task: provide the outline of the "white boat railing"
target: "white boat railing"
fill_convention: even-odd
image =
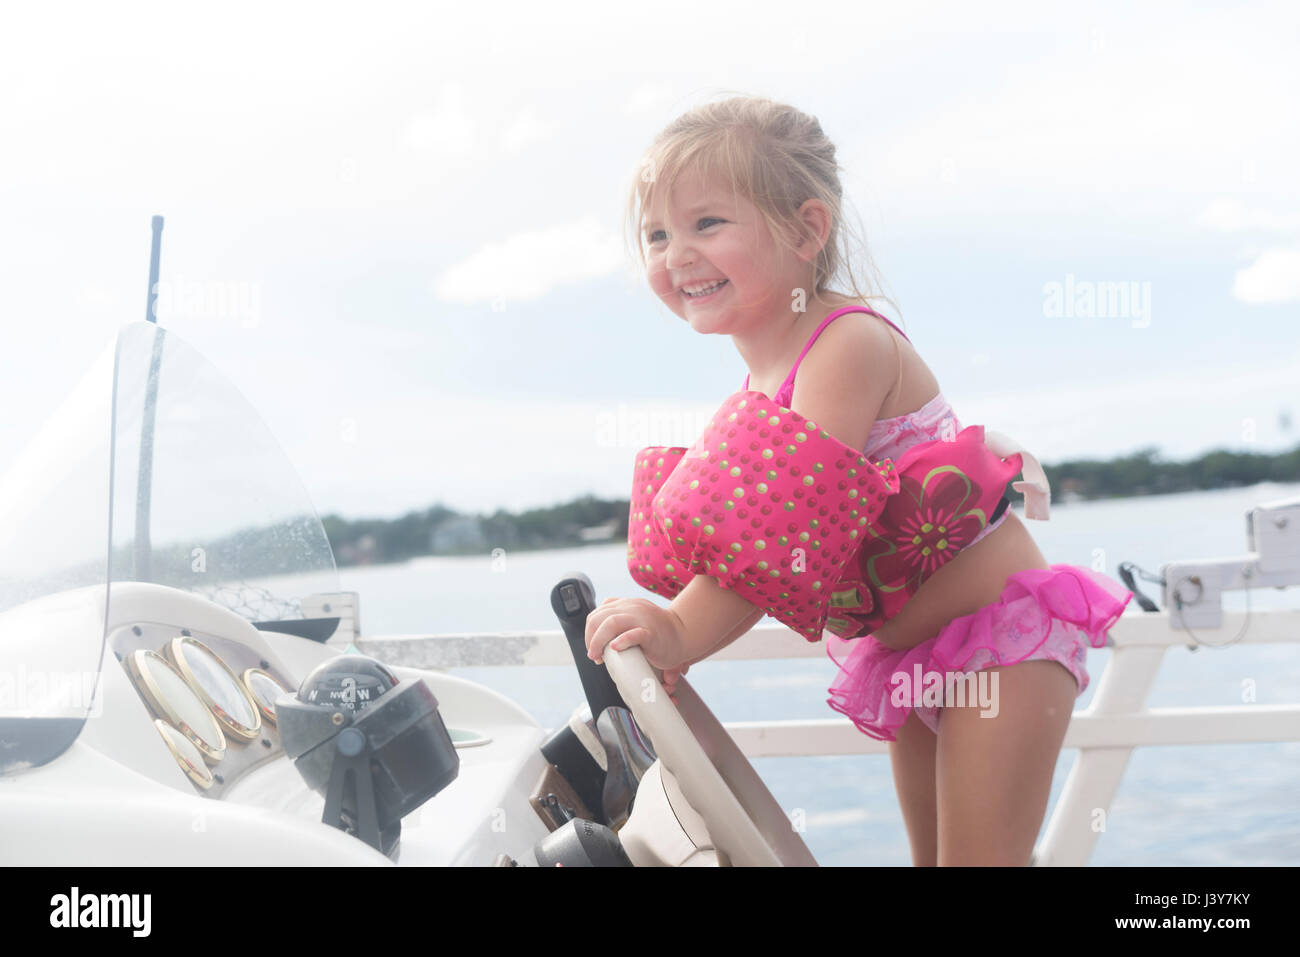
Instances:
[[[1151,708],[1144,706],[1167,649],[1192,644],[1188,633],[1171,629],[1167,612],[1127,612],[1109,633],[1110,656],[1088,708],[1074,712],[1062,746],[1080,750],[1033,855],[1034,865],[1082,866],[1088,863],[1133,750],[1142,746],[1191,745],[1300,741],[1300,704]],[[473,666],[572,666],[572,656],[562,630],[361,637],[355,643],[360,651],[395,665],[437,670]],[[888,744],[860,733],[846,717],[821,719],[724,722],[724,726],[747,757],[795,757],[888,753]],[[1226,643],[1244,630],[1238,644],[1300,643],[1300,609],[1225,613],[1219,629],[1197,629],[1197,639],[1207,646]],[[826,657],[824,643],[807,643],[782,625],[766,622],[708,658],[708,662]]]

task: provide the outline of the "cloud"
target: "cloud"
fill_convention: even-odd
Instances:
[[[1300,248],[1274,247],[1259,253],[1252,264],[1237,271],[1233,286],[1233,295],[1238,301],[1253,304],[1300,301]],[[1300,215],[1266,209],[1249,208],[1234,200],[1221,199],[1211,202],[1197,217],[1197,225],[1221,232],[1263,231],[1292,232],[1300,229]]]
[[[1193,456],[1215,447],[1241,448],[1256,440],[1258,452],[1294,444],[1294,439],[1269,425],[1292,401],[1299,350],[1287,355],[1275,355],[1271,364],[1252,362],[1223,366],[1211,362],[1199,368],[1153,366],[1147,374],[1106,381],[1072,378],[1049,386],[972,396],[949,393],[963,427],[975,424],[1013,436],[1042,462],[1052,463],[1083,458],[1108,458],[1145,445],[1157,445],[1168,458]],[[1253,441],[1242,437],[1255,432]]]
[[[429,109],[416,113],[408,119],[401,133],[401,142],[417,152],[441,155],[466,155],[473,149],[475,136],[473,126],[463,107],[463,94],[459,83],[451,82],[441,87],[436,105]]]
[[[336,511],[352,516],[394,515],[441,501],[460,511],[530,508],[570,499],[585,492],[618,497],[628,496],[636,452],[650,445],[690,445],[717,410],[717,403],[627,398],[519,401],[518,397],[443,393],[423,385],[371,395],[348,405],[347,422],[325,415],[306,431],[296,433],[288,456],[301,470],[322,513]],[[384,462],[383,481],[376,481],[375,462]]]
[[[75,300],[80,306],[98,309],[102,307],[119,307],[119,297],[116,291],[94,283],[82,286],[75,294]]]
[[[490,243],[445,271],[435,282],[434,290],[438,300],[460,304],[475,304],[500,300],[521,301],[539,299],[558,286],[605,276],[625,266],[625,255],[621,244],[613,233],[599,224],[593,216],[580,221],[536,231],[519,233],[500,243]]]
[[[1249,230],[1269,230],[1288,231],[1300,228],[1300,215],[1285,213],[1281,214],[1268,210],[1252,209],[1242,206],[1238,201],[1221,199],[1210,203],[1197,218],[1197,224],[1217,231],[1234,232]]]
[[[1233,286],[1233,296],[1240,301],[1253,304],[1300,301],[1300,247],[1269,249],[1260,254],[1253,264],[1238,271]]]
[[[917,81],[928,100],[912,121],[898,128],[865,125],[842,144],[847,163],[878,193],[914,211],[925,202],[946,216],[962,206],[986,216],[994,190],[1002,211],[1042,212],[1042,196],[1073,209],[1096,208],[1098,196],[1127,192],[1224,190],[1225,171],[1241,169],[1241,157],[1291,156],[1300,142],[1294,125],[1276,122],[1283,105],[1275,91],[1294,85],[1293,71],[1272,55],[1277,34],[1255,19],[1226,12],[1196,12],[1173,23],[1148,23],[1141,29],[1061,29],[1050,43],[1029,32],[1020,37],[1026,49],[997,68],[980,69],[977,81],[955,85],[948,99]],[[1281,164],[1261,160],[1259,177],[1281,175]],[[1204,70],[1202,51],[1214,50],[1215,70]],[[1220,144],[1232,144],[1230,158]]]
[[[673,95],[673,88],[670,84],[651,82],[645,82],[635,88],[624,104],[623,112],[628,115],[634,115],[648,112]]]
[[[529,108],[522,111],[503,127],[499,134],[501,148],[508,152],[518,152],[524,145],[546,139],[551,134],[551,128],[540,120],[535,111]]]

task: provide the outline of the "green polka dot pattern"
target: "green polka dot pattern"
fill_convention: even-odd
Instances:
[[[657,593],[673,597],[698,573],[708,574],[812,642],[821,639],[841,575],[848,567],[856,578],[855,554],[899,484],[891,460],[873,463],[804,417],[755,391],[743,391],[730,396],[692,447],[650,447],[637,455],[629,517],[628,568],[637,584]]]

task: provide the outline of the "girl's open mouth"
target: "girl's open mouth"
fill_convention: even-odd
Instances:
[[[709,299],[718,294],[730,282],[724,279],[705,289],[695,294],[690,293],[682,290],[684,297],[689,301],[698,303]]]

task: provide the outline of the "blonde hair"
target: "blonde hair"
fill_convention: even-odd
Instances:
[[[897,306],[878,289],[880,279],[863,241],[860,247],[866,274],[860,282],[852,267],[842,187],[835,157],[836,149],[815,118],[791,106],[760,97],[738,96],[703,104],[679,116],[658,135],[641,160],[628,198],[624,228],[635,234],[635,253],[644,269],[647,264],[644,223],[657,186],[663,185],[666,199],[671,196],[672,186],[685,171],[698,172],[706,181],[724,183],[755,206],[773,236],[791,252],[807,229],[797,216],[800,206],[811,197],[820,200],[830,211],[831,229],[813,264],[813,291],[816,296],[831,295],[890,303],[897,315]],[[831,289],[831,283],[843,283],[853,296]]]

